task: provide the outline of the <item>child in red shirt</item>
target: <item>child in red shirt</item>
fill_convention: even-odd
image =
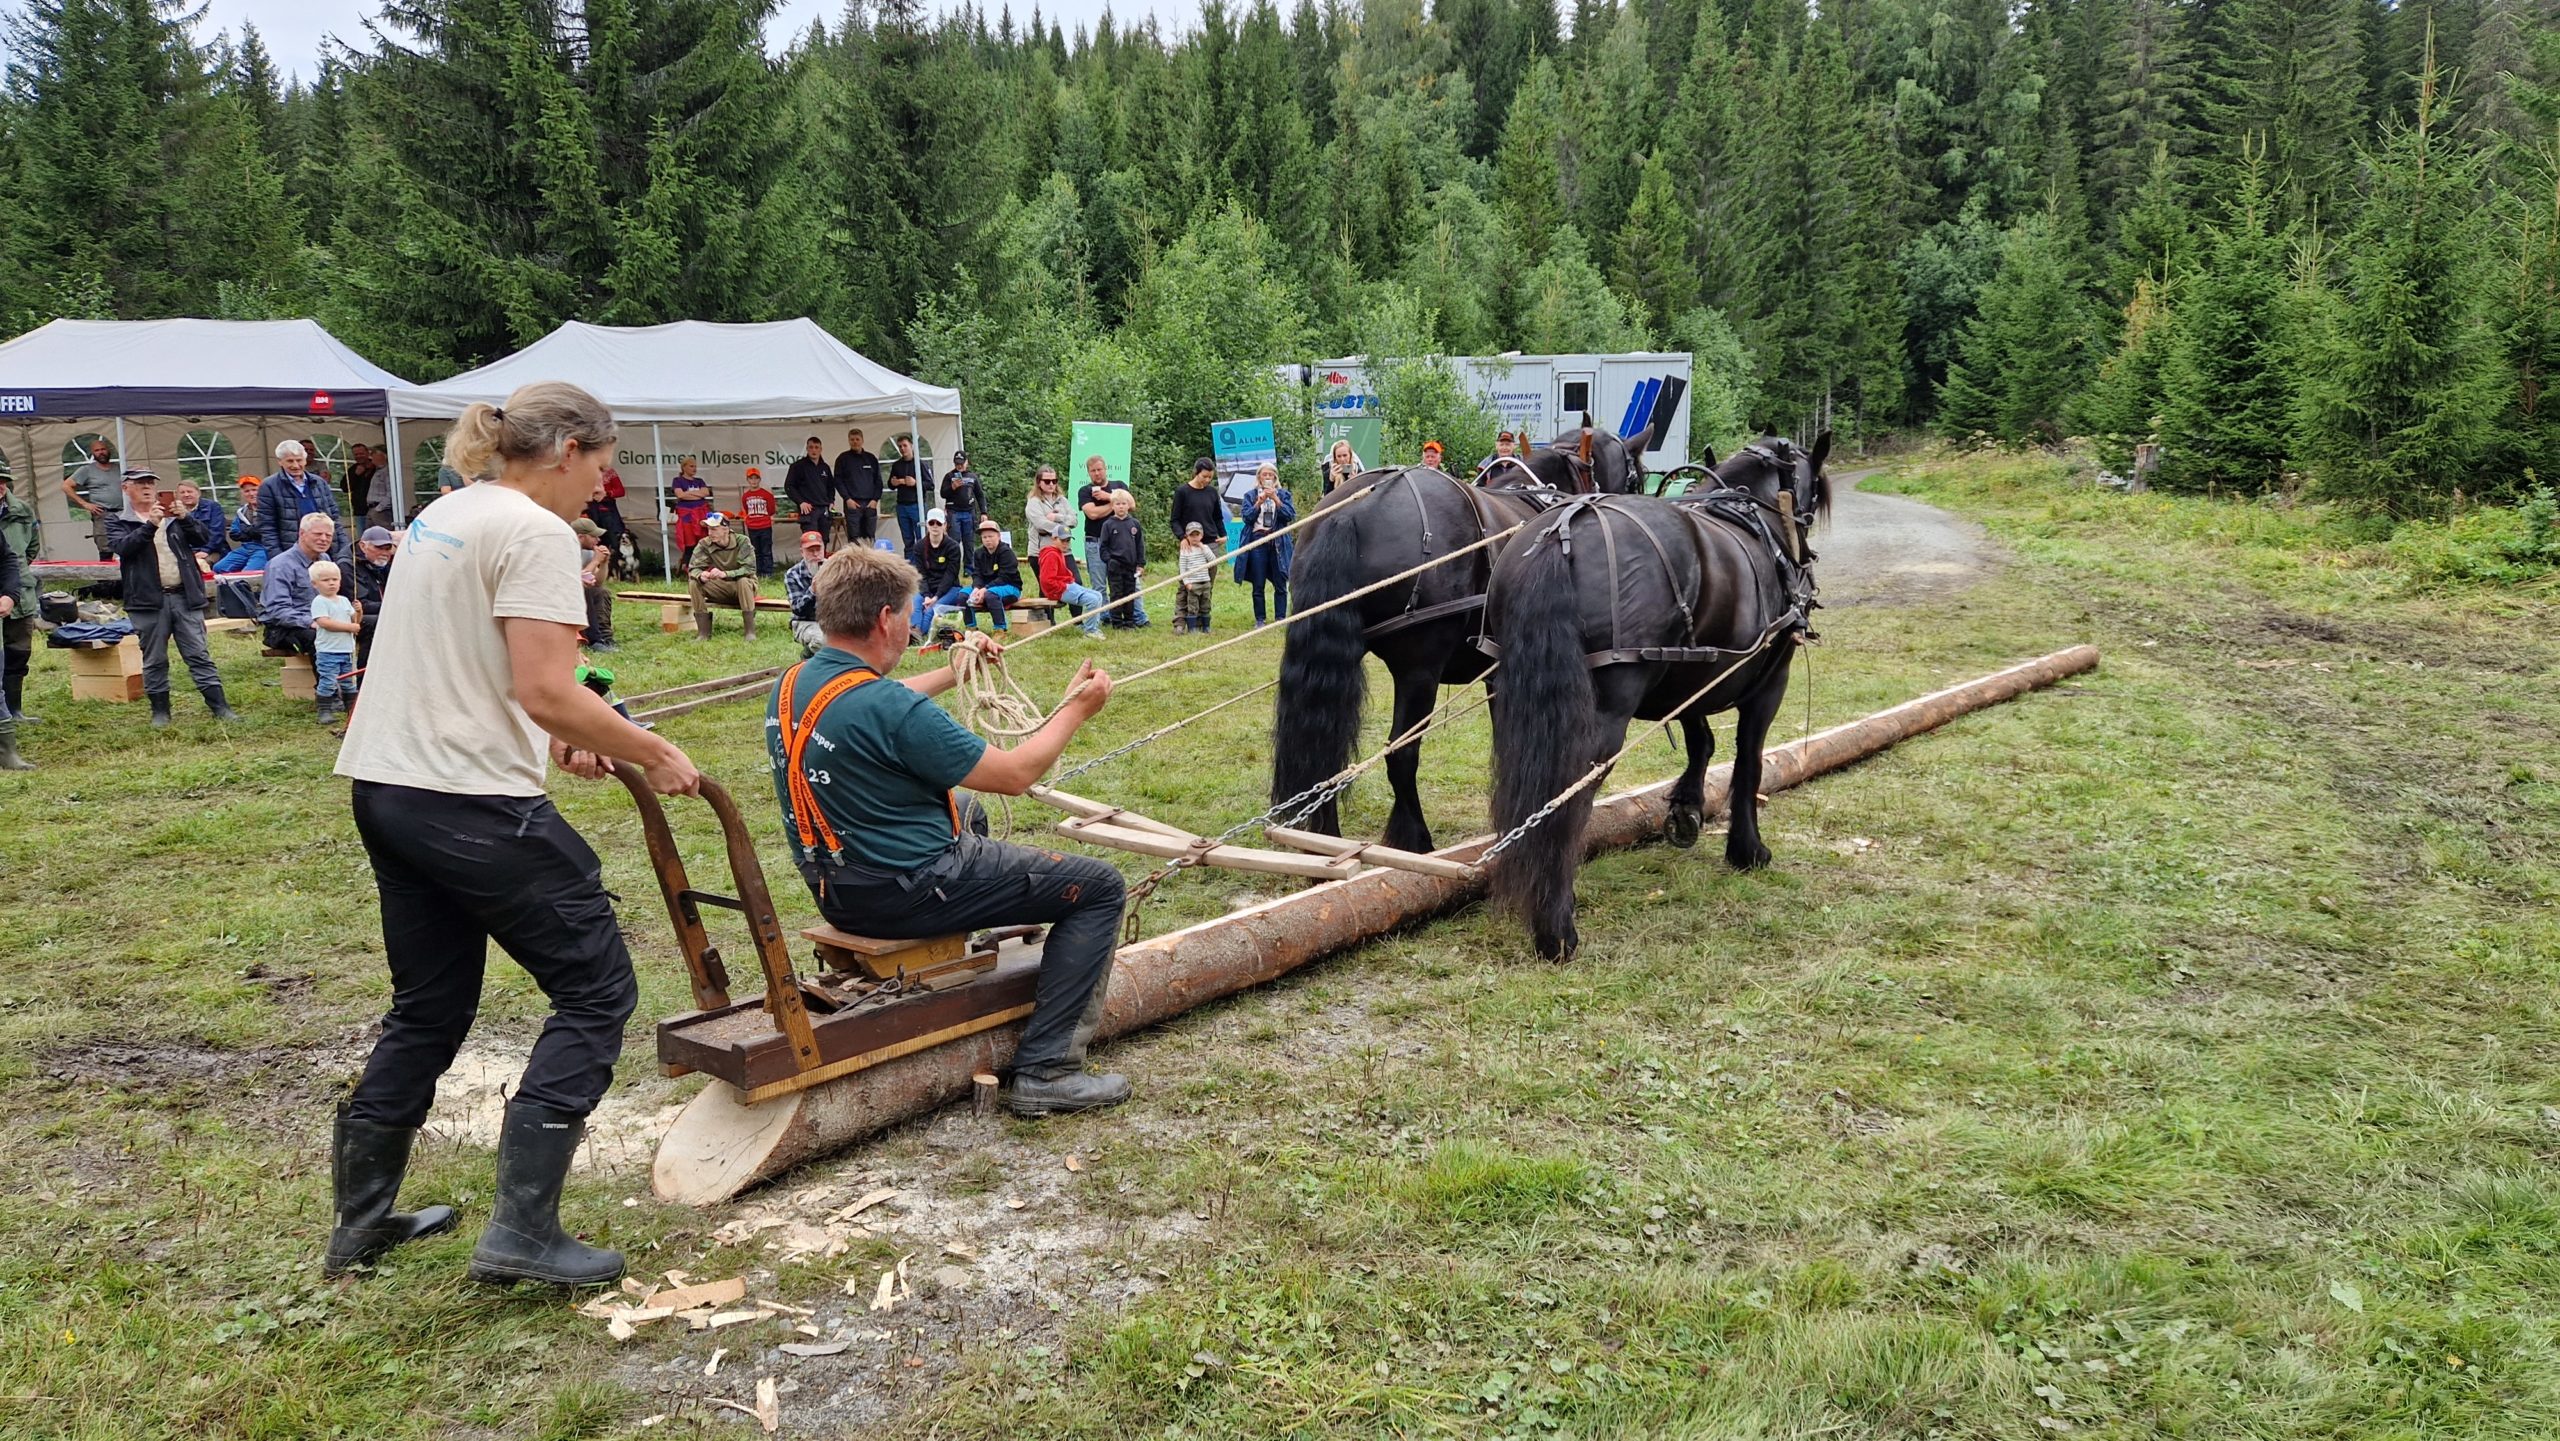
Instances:
[[[770,576],[774,568],[771,533],[777,498],[762,482],[759,468],[749,467],[745,474],[746,483],[738,507],[755,556],[758,576]]]
[[[1049,536],[1037,554],[1035,566],[1041,592],[1048,600],[1068,606],[1071,615],[1079,617],[1086,636],[1098,636],[1103,616],[1100,608],[1107,602],[1103,594],[1079,582],[1063,547],[1054,536]]]

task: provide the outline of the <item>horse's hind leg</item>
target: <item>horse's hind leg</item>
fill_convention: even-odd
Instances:
[[[1389,754],[1385,763],[1394,798],[1383,840],[1388,847],[1425,854],[1435,848],[1419,794],[1417,779],[1422,736]],[[1391,737],[1403,735],[1430,715],[1439,698],[1438,673],[1429,667],[1394,672],[1395,695]]]
[[[1730,822],[1725,859],[1734,869],[1749,870],[1766,866],[1772,857],[1760,837],[1757,799],[1763,772],[1763,748],[1771,725],[1783,702],[1789,670],[1780,665],[1773,667],[1761,685],[1745,697],[1737,709],[1729,810]]]
[[[1678,718],[1688,754],[1685,767],[1669,796],[1668,837],[1672,844],[1683,849],[1693,847],[1701,834],[1705,820],[1703,778],[1712,756],[1715,741],[1703,715],[1692,712]]]

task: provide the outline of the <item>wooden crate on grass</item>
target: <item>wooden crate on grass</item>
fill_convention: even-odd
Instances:
[[[316,698],[316,674],[313,661],[309,656],[291,655],[281,661],[281,685],[284,696],[289,699],[312,700]]]
[[[84,646],[67,649],[66,657],[72,680],[73,699],[123,703],[141,698],[143,694],[142,666],[138,638],[129,635],[113,646]]]

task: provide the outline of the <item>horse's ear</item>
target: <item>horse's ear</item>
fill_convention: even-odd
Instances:
[[[1812,469],[1817,474],[1821,473],[1829,451],[1833,442],[1833,433],[1826,429],[1819,433],[1811,450]]]
[[[1593,428],[1594,422],[1592,414],[1586,409],[1581,414],[1580,427],[1587,431]]]
[[[1719,464],[1718,458],[1710,445],[1702,447],[1703,463],[1704,468],[1712,469]]]

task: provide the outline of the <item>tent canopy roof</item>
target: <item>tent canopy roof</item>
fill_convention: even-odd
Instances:
[[[866,359],[806,318],[749,325],[687,321],[644,327],[610,327],[570,321],[514,355],[432,385],[405,390],[392,399],[401,417],[450,418],[472,402],[500,403],[520,385],[542,380],[569,380],[599,396],[622,421],[734,422],[959,415],[961,398],[957,390],[927,385]]]
[[[382,415],[385,392],[406,389],[411,383],[370,363],[311,319],[236,321],[185,318],[141,321],[56,320],[0,346],[0,418],[234,414]]]

